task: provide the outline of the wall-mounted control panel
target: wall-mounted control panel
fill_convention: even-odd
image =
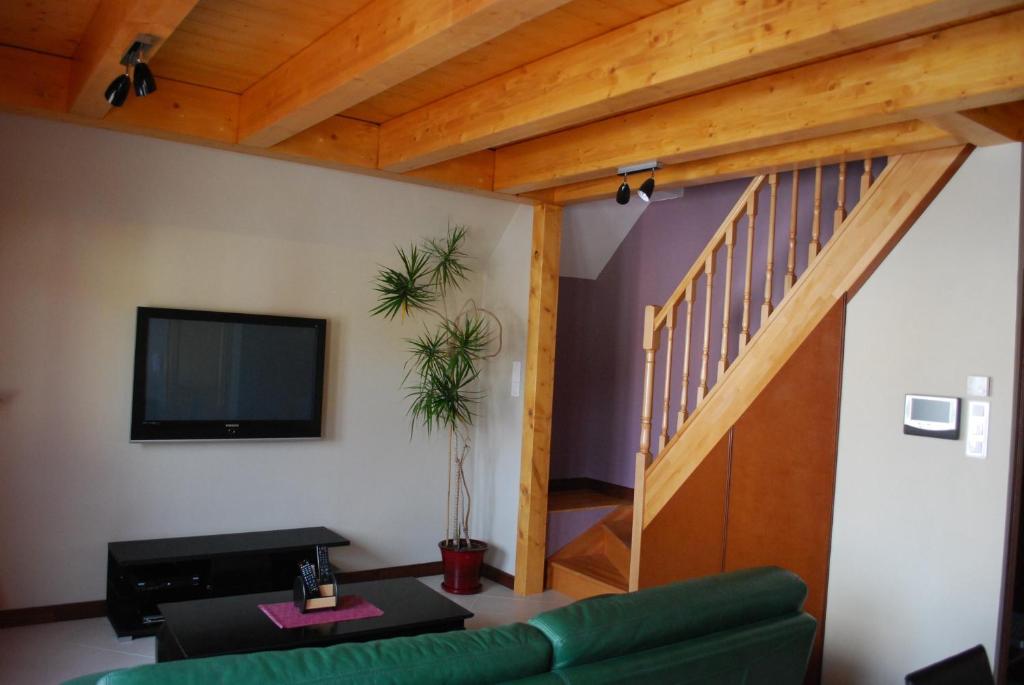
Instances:
[[[903,431],[905,434],[954,440],[960,439],[960,398],[924,395],[907,394],[905,404],[905,411]]]

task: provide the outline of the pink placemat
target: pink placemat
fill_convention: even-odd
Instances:
[[[380,616],[384,613],[379,608],[362,598],[354,595],[341,596],[336,609],[311,611],[304,614],[291,602],[258,605],[260,610],[276,625],[280,628],[293,628]]]

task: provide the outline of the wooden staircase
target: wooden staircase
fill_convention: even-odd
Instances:
[[[830,310],[841,299],[861,286],[970,153],[967,147],[890,157],[884,171],[874,180],[871,159],[860,162],[860,197],[848,208],[846,185],[848,164],[840,161],[831,236],[823,237],[822,166],[815,169],[813,193],[809,194],[811,223],[807,245],[798,245],[799,186],[797,172],[792,172],[789,231],[776,230],[780,175],[770,174],[754,178],[664,306],[646,306],[643,336],[644,368],[640,447],[635,456],[636,476],[633,507],[620,506],[548,559],[547,586],[576,598],[639,589],[641,565],[657,559],[657,550],[643,550],[643,532]],[[754,273],[755,233],[759,208],[768,205],[768,234],[763,273]],[[773,292],[777,235],[787,242],[783,293]],[[734,257],[740,223],[746,228],[742,265],[734,275]],[[753,282],[764,283],[763,302],[752,301]],[[798,274],[796,251],[806,249],[807,266]],[[716,274],[721,267],[725,272],[723,293],[715,293]],[[712,349],[712,328],[721,326],[720,345]],[[681,374],[673,375],[674,355],[682,356]],[[654,426],[658,426],[655,459],[651,452]],[[655,387],[662,389],[661,401],[654,407]],[[722,313],[719,322],[712,318],[715,311]],[[741,289],[732,291],[737,279]]]

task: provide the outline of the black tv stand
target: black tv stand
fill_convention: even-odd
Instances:
[[[314,547],[318,545],[333,547],[350,545],[347,539],[324,527],[303,528],[219,535],[113,542],[108,544],[107,595],[108,618],[119,637],[142,637],[156,634],[164,619],[156,607],[160,603],[290,589],[297,572],[297,563],[304,559],[315,560]]]

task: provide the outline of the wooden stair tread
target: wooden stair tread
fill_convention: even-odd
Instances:
[[[564,511],[583,510],[622,506],[631,504],[633,500],[590,489],[573,489],[569,490],[555,491],[549,493],[549,511]]]
[[[603,554],[589,554],[559,559],[552,559],[550,563],[589,577],[618,590],[624,591],[628,590],[628,581]]]

